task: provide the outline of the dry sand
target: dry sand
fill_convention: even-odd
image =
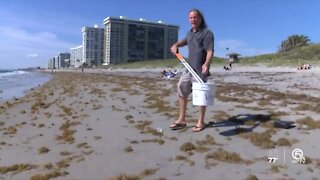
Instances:
[[[320,175],[320,145],[318,141],[320,133],[320,84],[319,86],[320,70],[316,68],[304,71],[298,71],[294,68],[238,67],[229,72],[218,68],[213,68],[210,80],[216,83],[216,97],[214,106],[207,108],[206,121],[209,125],[204,131],[193,133],[191,129],[196,122],[198,114],[198,108],[192,105],[191,96],[187,113],[188,128],[174,131],[167,126],[178,117],[178,108],[176,92],[176,84],[179,76],[171,80],[164,80],[158,77],[160,70],[84,70],[93,73],[70,72],[57,72],[52,80],[40,87],[32,90],[25,96],[0,103],[0,131],[1,135],[0,146],[0,179],[39,179],[43,178],[70,179],[182,179],[318,179]],[[291,151],[296,148],[303,150],[306,160],[305,164],[292,163]],[[294,121],[294,127],[287,129],[275,128],[273,123],[277,120]],[[268,157],[279,157],[275,163],[268,163]],[[156,128],[161,128],[163,132],[158,132]]]

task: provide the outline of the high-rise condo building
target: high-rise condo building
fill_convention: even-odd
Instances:
[[[104,54],[104,50],[103,52],[104,46],[104,29],[102,28],[98,28],[97,24],[93,27],[84,27],[82,28],[83,38],[83,44],[82,42],[83,50],[83,54],[82,63],[86,63],[90,66],[95,65],[99,65],[103,64]]]
[[[70,48],[70,67],[79,67],[82,63],[83,62],[82,59],[83,49],[82,45],[72,48]]]
[[[105,49],[104,64],[115,64],[145,60],[164,59],[173,58],[170,48],[178,39],[178,32],[179,26],[166,24],[161,21],[155,22],[149,22],[144,19],[134,20],[127,19],[124,17],[120,16],[120,18],[111,17],[107,17],[104,21],[105,29]]]

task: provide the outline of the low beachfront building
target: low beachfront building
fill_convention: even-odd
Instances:
[[[236,53],[230,53],[226,55],[229,57],[229,61],[234,62],[239,62],[239,56],[242,56],[240,54]]]
[[[60,53],[56,56],[58,64],[57,68],[64,68],[68,67],[68,64],[66,63],[67,61],[65,60],[70,59],[70,53]]]
[[[58,56],[53,56],[55,57],[52,57],[54,64],[54,69],[58,69],[60,66],[60,64],[58,60]]]
[[[77,68],[82,64],[83,60],[82,61],[83,55],[83,46],[81,45],[73,48],[70,48],[70,67],[74,67]]]
[[[54,58],[50,58],[48,62],[48,67],[46,68],[51,69],[55,69],[55,59]]]
[[[59,53],[59,54],[53,57],[48,60],[48,69],[53,69],[66,68],[70,66],[70,53]]]

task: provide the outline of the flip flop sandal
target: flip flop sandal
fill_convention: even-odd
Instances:
[[[183,128],[187,126],[185,122],[185,124],[176,123],[174,123],[169,126],[172,130],[175,130]]]
[[[194,126],[196,127],[193,127],[192,131],[195,132],[199,132],[205,129],[206,127],[207,126],[200,127]]]

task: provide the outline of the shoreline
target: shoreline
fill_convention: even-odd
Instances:
[[[24,71],[27,73],[23,74],[15,74],[10,76],[2,77],[1,89],[2,91],[0,94],[0,102],[9,100],[14,98],[18,98],[22,97],[27,94],[27,92],[31,89],[36,88],[40,86],[50,80],[51,76],[51,75],[46,72],[40,71]]]
[[[170,130],[168,126],[178,115],[178,107],[176,93],[176,85],[179,77],[169,80],[161,79],[156,70],[141,73],[137,71],[111,71],[100,73],[78,73],[56,72],[51,80],[17,100],[11,99],[8,104],[0,102],[0,129],[1,135],[0,178],[38,178],[48,176],[60,179],[99,179],[127,177],[134,177],[150,179],[190,179],[219,177],[223,179],[256,177],[262,179],[296,178],[295,179],[319,177],[320,159],[318,152],[320,145],[315,143],[319,133],[320,111],[317,105],[320,99],[318,82],[319,73],[270,72],[263,69],[254,68],[255,72],[240,72],[247,68],[237,71],[212,71],[210,78],[216,85],[216,97],[214,106],[207,108],[206,121],[210,126],[197,134],[190,131],[198,118],[198,108],[193,106],[190,96],[187,114],[188,128],[176,131]],[[296,148],[301,148],[308,159],[308,164],[292,164],[291,152]],[[293,121],[295,126],[289,129],[274,128],[273,122],[277,120]],[[271,155],[269,150],[277,150],[280,160],[273,164],[269,163],[267,157]],[[235,119],[239,120],[245,120],[240,129],[235,129]],[[284,150],[287,154],[285,163],[282,155]],[[270,117],[265,120],[253,117]],[[158,132],[156,128],[161,128],[163,132]],[[18,163],[20,168],[14,168]]]

